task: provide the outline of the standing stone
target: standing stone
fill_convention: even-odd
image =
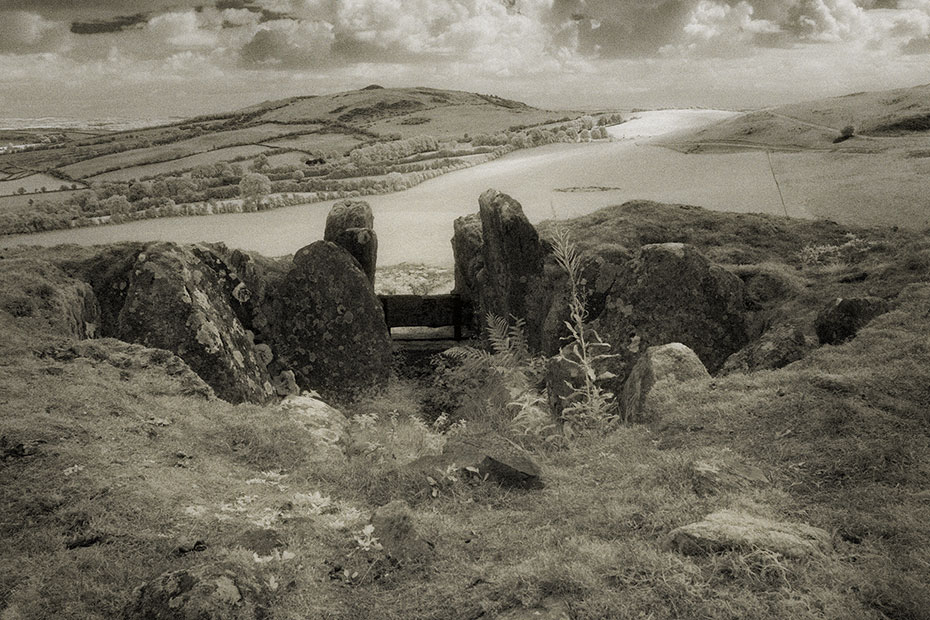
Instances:
[[[819,341],[823,344],[840,344],[853,338],[857,332],[875,317],[888,311],[889,306],[884,300],[874,297],[864,297],[860,298],[838,298],[829,303],[819,314],[815,321],[815,328]]]
[[[506,318],[511,316],[528,319],[528,295],[542,276],[545,254],[536,230],[528,221],[519,203],[507,195],[490,188],[479,197],[479,209],[483,237],[482,256],[484,264],[481,297],[482,310]]]
[[[267,370],[256,353],[252,340],[232,309],[225,279],[215,271],[213,263],[219,259],[203,247],[180,247],[170,243],[157,243],[146,247],[145,251],[139,254],[131,273],[123,307],[117,319],[118,337],[123,340],[172,351],[184,360],[222,398],[231,402],[266,402],[274,393]]]
[[[324,240],[340,245],[348,251],[351,256],[356,260],[374,287],[377,253],[377,237],[373,229],[373,216],[371,208],[367,202],[346,200],[335,204],[327,217],[324,234]]]
[[[482,227],[480,215],[476,213],[454,219],[453,227],[454,232],[452,240],[453,253],[455,266],[454,273],[454,292],[474,302],[478,301],[477,279],[478,273],[483,267],[482,247],[483,243]]]
[[[293,369],[299,388],[318,391],[327,401],[351,398],[363,390],[382,386],[389,380],[392,357],[392,345],[381,304],[372,289],[370,282],[347,251],[334,243],[318,241],[298,251],[293,260],[293,266],[279,283],[272,303],[275,318],[270,328],[273,348],[285,367]]]
[[[648,397],[657,387],[668,386],[690,380],[709,378],[709,373],[694,351],[680,343],[672,343],[648,348],[636,364],[625,383],[623,391],[623,410],[624,418],[629,421],[644,421]]]

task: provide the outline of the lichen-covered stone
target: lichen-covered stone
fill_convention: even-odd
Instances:
[[[507,318],[511,316],[525,319],[527,323],[527,334],[532,344],[538,347],[541,312],[533,311],[536,292],[540,290],[546,253],[536,230],[524,215],[521,205],[511,197],[490,188],[479,197],[479,212],[482,228],[482,268],[476,275],[479,297],[480,313],[482,317],[488,313]]]
[[[725,374],[736,372],[748,372],[759,370],[778,369],[802,358],[810,348],[803,332],[795,326],[782,324],[765,331],[762,336],[728,358],[720,371]]]
[[[622,403],[623,417],[630,421],[645,421],[648,408],[647,403],[649,396],[654,390],[686,381],[706,378],[710,376],[700,359],[691,349],[680,343],[671,343],[664,345],[651,347],[647,349],[634,366],[624,385]]]
[[[271,325],[272,348],[285,366],[293,370],[300,388],[319,392],[327,400],[351,398],[361,391],[385,385],[389,377],[392,358],[392,346],[381,303],[375,295],[366,276],[345,249],[326,241],[318,241],[298,251],[293,260],[293,265],[274,292],[273,307],[274,319]]]
[[[173,351],[180,357],[223,398],[232,402],[266,402],[274,393],[268,371],[258,358],[252,341],[230,305],[230,282],[216,269],[223,264],[219,257],[203,247],[182,247],[167,243],[149,245],[138,256],[130,276],[124,304],[117,321],[119,339]]]
[[[457,218],[453,222],[453,233],[452,244],[454,260],[454,292],[474,302],[478,302],[477,275],[483,267],[482,247],[483,243],[482,227],[480,215],[476,213]]]

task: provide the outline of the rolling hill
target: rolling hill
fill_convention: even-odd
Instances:
[[[930,84],[909,88],[885,91],[859,93],[751,111],[696,132],[679,134],[667,141],[670,146],[689,151],[741,148],[762,148],[776,150],[831,150],[876,152],[898,147],[914,149],[930,146]],[[853,127],[854,133],[851,137],[837,141],[846,127]]]

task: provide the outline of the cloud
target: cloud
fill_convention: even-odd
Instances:
[[[330,58],[333,44],[335,38],[332,31],[332,25],[325,22],[310,22],[285,19],[268,22],[262,25],[240,51],[241,60],[245,66],[282,69],[287,68],[321,66]]]
[[[68,45],[69,37],[68,28],[62,23],[48,20],[35,13],[17,10],[13,11],[0,12],[0,53],[19,54],[26,54],[61,50]]]

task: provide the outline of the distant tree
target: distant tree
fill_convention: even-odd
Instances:
[[[579,137],[580,141],[585,142],[589,142],[592,137],[591,132],[586,128],[579,131]]]
[[[270,165],[267,157],[263,152],[254,159],[250,167],[252,171],[256,172],[260,172],[267,169]]]
[[[841,131],[841,135],[845,138],[849,138],[853,136],[855,132],[855,129],[853,125],[846,125]]]
[[[26,193],[26,189],[24,187],[20,187],[16,190],[17,194],[22,195]]]
[[[271,192],[271,182],[268,177],[262,174],[253,172],[245,175],[239,183],[239,192],[241,196],[247,204],[254,205],[260,203],[263,198]]]

